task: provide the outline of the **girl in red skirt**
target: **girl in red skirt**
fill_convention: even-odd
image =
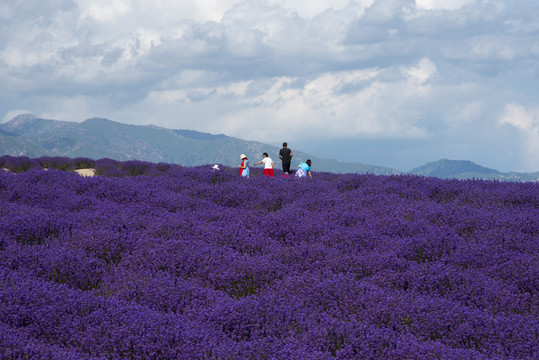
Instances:
[[[274,177],[274,169],[273,171],[274,165],[273,160],[270,158],[266,152],[263,153],[263,158],[260,162],[254,163],[254,165],[258,165],[259,164],[264,163],[264,168],[263,175],[265,176]]]

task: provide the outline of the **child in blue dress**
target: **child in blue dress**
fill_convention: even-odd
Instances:
[[[248,178],[249,176],[249,162],[247,157],[245,154],[241,154],[240,158],[242,161],[243,162],[239,165],[237,166],[240,168],[239,172],[240,176]]]
[[[311,160],[309,159],[305,161],[307,162],[301,162],[298,167],[298,169],[296,172],[295,176],[300,178],[302,177],[306,177],[307,175],[311,178],[312,178],[311,169]]]

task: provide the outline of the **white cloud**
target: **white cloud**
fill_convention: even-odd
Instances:
[[[429,79],[437,73],[437,68],[435,64],[431,60],[427,58],[423,58],[418,62],[417,66],[409,67],[402,70],[403,73],[411,83],[416,83],[414,84],[422,85],[426,83]]]
[[[280,5],[285,8],[289,8],[293,10],[298,13],[302,17],[307,18],[311,18],[324,12],[324,11],[341,9],[350,3],[350,0],[320,0],[316,1],[306,0],[272,0],[272,2]],[[356,1],[359,3],[371,3],[374,1]]]
[[[513,103],[505,105],[504,111],[501,117],[500,122],[503,124],[508,124],[513,126],[523,131],[532,133],[536,132],[539,128],[539,111],[537,110],[528,112],[524,107],[518,104]]]
[[[535,169],[539,168],[539,108],[536,108],[528,110],[524,106],[514,103],[506,105],[499,121],[500,123],[509,125],[519,130],[526,142],[528,152],[526,155],[525,161],[530,167]]]
[[[118,0],[92,0],[92,3],[86,3],[87,7],[85,9],[89,18],[94,19],[99,22],[112,22],[116,20],[120,17],[126,14],[131,9],[130,5],[128,1]],[[85,3],[81,3],[81,5]]]
[[[184,0],[180,1],[172,0],[76,0],[77,5],[81,10],[80,21],[90,21],[94,20],[98,22],[108,23],[115,21],[135,20],[136,24],[143,24],[157,26],[164,26],[172,24],[181,19],[191,19],[198,22],[213,21],[217,22],[220,21],[225,12],[235,5],[241,3],[243,0]]]
[[[416,7],[420,9],[431,10],[456,10],[461,8],[464,6],[475,2],[475,0],[415,0]]]
[[[480,101],[476,101],[469,103],[465,103],[453,113],[451,117],[447,119],[447,123],[450,128],[454,129],[458,129],[465,125],[481,119],[482,113],[482,105]]]
[[[409,82],[404,75],[390,82],[382,80],[386,72],[375,68],[371,69],[323,73],[307,82],[299,82],[297,77],[278,77],[260,81],[245,81],[214,87],[186,87],[181,89],[152,92],[145,100],[145,109],[164,109],[163,113],[171,113],[175,107],[179,113],[182,107],[188,113],[205,108],[211,108],[211,104],[218,104],[224,111],[209,116],[217,116],[217,119],[206,118],[204,123],[211,123],[212,132],[225,133],[271,143],[274,138],[283,138],[283,130],[291,137],[301,137],[307,128],[310,135],[319,137],[330,136],[336,137],[373,136],[408,138],[423,138],[429,136],[429,130],[415,119],[396,116],[398,112],[406,113],[412,109],[419,111],[425,95],[417,91],[417,84]],[[192,125],[182,121],[177,127]],[[189,74],[196,78],[205,74]],[[182,84],[192,84],[188,80]]]

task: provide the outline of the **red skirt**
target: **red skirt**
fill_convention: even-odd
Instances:
[[[264,169],[263,171],[263,175],[266,176],[272,177],[276,176],[274,174],[274,170],[271,168],[267,168],[269,169]]]

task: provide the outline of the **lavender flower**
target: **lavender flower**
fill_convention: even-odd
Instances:
[[[233,169],[221,166],[218,172],[207,166],[188,168],[170,164],[127,161],[50,158],[33,159],[2,156],[0,163],[15,171],[0,174],[0,359],[301,359],[536,359],[539,349],[537,339],[539,331],[539,184],[446,180],[407,176],[341,175],[318,173],[315,180],[306,182],[290,178],[254,176],[244,182]],[[71,170],[85,163],[96,167],[97,177],[80,177]]]

